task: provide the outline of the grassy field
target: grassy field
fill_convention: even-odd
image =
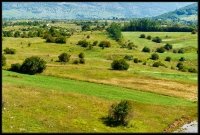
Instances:
[[[46,43],[44,39],[40,38],[23,38],[3,37],[2,45],[2,49],[7,47],[16,49],[16,55],[5,55],[7,59],[7,64],[3,68],[3,99],[4,103],[3,114],[3,132],[161,132],[176,120],[186,116],[191,120],[197,119],[197,73],[182,72],[171,68],[176,66],[180,57],[185,57],[186,61],[183,63],[188,67],[192,67],[197,69],[197,34],[193,35],[188,32],[122,32],[125,43],[129,40],[139,47],[133,51],[126,48],[120,48],[119,44],[108,36],[105,31],[90,31],[86,32],[76,32],[68,39],[66,44]],[[134,109],[131,121],[127,127],[108,127],[103,123],[102,118],[106,116],[111,103],[118,102],[123,99],[127,99],[131,101]],[[24,59],[31,56],[38,56],[44,59],[47,63],[47,67],[45,71],[39,75],[25,75],[7,71],[11,64],[18,63],[22,63]],[[160,59],[167,67],[152,68],[153,60],[147,60],[153,52],[149,53],[140,52],[145,45],[154,50],[158,47],[165,45],[167,43],[171,43],[175,49],[184,48],[187,50],[184,54],[173,53],[171,51],[159,54]],[[130,67],[127,71],[116,71],[111,69],[111,64],[114,59],[121,58],[128,54],[147,62],[146,65],[129,61]],[[83,39],[91,42],[98,41],[107,40],[111,42],[111,48],[102,49],[95,45],[91,50],[76,45],[78,41]],[[65,51],[71,55],[70,63],[64,64],[57,62],[58,55]],[[138,38],[143,33],[153,37],[158,36],[163,39],[163,43],[155,43],[149,40]],[[84,52],[86,63],[77,65],[72,63],[78,56],[79,52]],[[72,28],[78,27],[74,24],[68,25],[63,23],[61,24],[52,24],[50,25]],[[166,56],[170,56],[173,60],[170,62],[164,61]],[[87,35],[91,36],[87,39]],[[31,42],[31,46],[27,45]]]
[[[3,132],[81,132],[161,132],[171,123],[176,119],[185,116],[189,117],[191,120],[195,119],[197,113],[196,103],[189,101],[177,98],[159,95],[157,94],[145,92],[141,92],[114,86],[105,85],[59,78],[39,75],[32,76],[28,75],[24,75],[7,71],[3,71],[3,99],[4,103],[3,112]],[[109,106],[113,103],[122,99],[128,99],[132,101],[133,111],[133,117],[128,127],[108,127],[104,125],[101,119],[107,115]]]

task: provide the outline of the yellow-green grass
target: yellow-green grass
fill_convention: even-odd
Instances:
[[[179,57],[185,56],[186,60],[185,65],[191,67],[197,67],[197,54],[193,53],[177,54],[168,53],[160,54],[160,60],[169,67],[167,68],[162,67],[158,68],[152,67],[153,61],[148,59],[147,65],[136,64],[131,61],[129,62],[130,66],[129,71],[116,71],[110,70],[111,66],[112,59],[123,57],[127,54],[132,55],[136,58],[142,59],[144,61],[150,57],[151,53],[143,53],[139,50],[130,50],[121,48],[116,41],[112,40],[107,36],[105,32],[90,32],[76,33],[68,39],[66,44],[62,45],[53,43],[46,43],[44,39],[38,38],[4,38],[3,43],[3,49],[7,47],[14,48],[16,49],[16,55],[6,55],[7,59],[7,66],[3,68],[9,68],[11,64],[18,62],[22,63],[24,59],[33,55],[36,55],[41,57],[47,61],[47,68],[43,74],[47,75],[56,76],[67,78],[73,78],[73,79],[89,81],[100,83],[112,84],[125,87],[141,90],[149,91],[171,96],[182,97],[191,99],[196,100],[197,96],[197,74],[195,73],[181,72],[176,70],[172,70],[171,67],[172,66],[176,67]],[[88,39],[91,43],[96,40],[98,41],[107,40],[111,41],[112,47],[110,48],[102,49],[97,46],[95,46],[91,51],[76,45],[78,41],[82,39],[86,39],[87,34],[91,37]],[[58,55],[63,52],[67,52],[72,55],[69,64],[63,65],[54,61],[58,60]],[[73,60],[78,59],[78,55],[81,51],[85,53],[86,64],[82,65],[76,65],[72,64]],[[164,60],[167,55],[172,57],[172,62],[165,62]],[[141,39],[135,36],[135,40],[139,40],[146,41],[146,39]],[[155,46],[157,46],[157,44],[150,41],[147,41]],[[178,33],[166,33],[169,34],[175,35],[176,38]],[[28,47],[28,42],[32,43],[30,47]],[[143,80],[147,80],[145,84]],[[137,35],[140,35],[139,31]],[[166,85],[166,81],[168,82]]]
[[[3,132],[162,132],[175,120],[184,116],[189,117],[191,121],[197,118],[197,108],[196,104],[186,100],[149,93],[133,91],[123,88],[92,83],[72,80],[40,75],[25,75],[7,71],[3,71],[3,100],[4,104],[2,109],[2,128]],[[108,127],[103,123],[102,118],[107,116],[109,108],[112,103],[119,102],[120,99],[127,99],[131,100],[133,109],[132,114],[133,116],[130,120],[128,127]],[[125,96],[121,93],[127,94],[125,93],[130,92],[130,94]],[[133,98],[128,98],[132,96]]]

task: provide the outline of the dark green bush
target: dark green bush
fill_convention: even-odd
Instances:
[[[159,67],[160,66],[160,62],[155,62],[155,64],[154,62],[152,66],[155,67]]]
[[[80,62],[78,60],[74,60],[73,63],[74,64],[78,64]]]
[[[148,40],[151,40],[152,37],[149,35],[147,37]]]
[[[121,101],[121,102],[117,104],[113,104],[110,109],[109,112],[108,116],[109,120],[111,126],[117,126],[121,125],[125,126],[128,125],[129,119],[129,118],[131,115],[131,108],[132,110],[130,102],[126,100],[125,100]]]
[[[172,49],[172,45],[168,43],[163,47],[167,50],[171,50]]]
[[[20,74],[21,70],[21,64],[17,63],[13,64],[11,64],[11,66],[10,71],[19,72]]]
[[[66,38],[63,36],[55,38],[55,43],[65,44],[66,42]]]
[[[145,38],[145,34],[141,34],[140,37],[141,38]]]
[[[124,58],[126,60],[133,60],[133,56],[131,55],[125,55]]]
[[[173,52],[173,53],[177,53],[178,51],[174,49]]]
[[[134,63],[138,63],[139,61],[139,59],[138,58],[134,58],[133,62],[134,60]]]
[[[108,47],[106,48],[111,47],[111,45],[109,41],[102,41],[99,43],[99,47],[104,47],[102,48]]]
[[[194,68],[189,68],[188,71],[189,72],[193,73],[197,73],[197,70]]]
[[[63,53],[58,56],[60,62],[68,62],[70,60],[70,56],[72,56],[66,53]]]
[[[88,47],[89,44],[90,43],[85,40],[81,40],[79,41],[78,41],[77,45],[80,45],[82,47]]]
[[[186,51],[182,48],[181,47],[178,51],[178,53],[184,53]]]
[[[47,43],[54,43],[55,41],[54,37],[50,36],[52,35],[47,35],[46,40]]]
[[[159,55],[157,53],[153,53],[151,56],[152,61],[153,60],[155,60],[159,59]]]
[[[165,61],[169,61],[170,62],[171,61],[171,57],[167,56],[165,59]]]
[[[129,66],[129,65],[124,59],[120,59],[118,60],[114,60],[111,64],[112,69],[117,70],[128,70]]]
[[[85,64],[85,59],[84,58],[80,58],[80,62],[79,60],[80,64]]]
[[[98,43],[98,41],[94,41],[93,44],[93,46],[96,46]]]
[[[157,47],[156,52],[160,53],[164,53],[165,51],[166,50],[162,47],[159,48],[158,49]]]
[[[192,34],[196,34],[196,30],[194,30],[190,33]]]
[[[178,60],[181,61],[185,61],[185,59],[186,58],[182,57]]]
[[[90,37],[90,35],[87,35],[88,40]]]
[[[160,43],[162,42],[162,39],[160,37],[156,37],[152,39],[153,42]]]
[[[16,50],[12,48],[6,48],[3,50],[5,54],[15,54],[16,52]]]
[[[2,53],[2,66],[5,66],[6,64],[6,58]]]
[[[176,67],[180,70],[184,68],[184,67],[183,63],[179,62],[179,64],[178,62]]]
[[[145,46],[142,50],[142,52],[150,52],[150,48],[146,47]]]
[[[82,52],[78,55],[80,59],[81,58],[85,58],[83,57],[85,56],[83,52]]]
[[[33,57],[26,58],[24,62],[22,64],[20,70],[22,73],[34,75],[32,74],[41,73],[42,73],[44,69],[45,71],[46,67],[46,62],[42,59],[41,58],[36,56],[31,56]]]

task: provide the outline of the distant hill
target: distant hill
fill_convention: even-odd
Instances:
[[[198,14],[198,7],[197,3],[195,3],[184,7],[171,12],[165,13],[161,15],[160,15],[152,18],[159,20],[165,20],[180,21],[185,21],[189,22],[189,21],[193,22],[197,22]]]
[[[95,18],[99,19],[102,18],[106,18],[106,19],[115,17],[120,18],[136,18],[151,17],[155,16],[172,11],[179,8],[180,8],[191,4],[195,2],[3,2],[2,5],[2,12],[3,18],[10,18],[23,19],[36,18],[40,19],[44,18],[51,19],[80,19]]]

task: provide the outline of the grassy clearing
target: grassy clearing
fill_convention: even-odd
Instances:
[[[77,80],[63,79],[54,77],[44,76],[36,75],[38,76],[22,75],[20,74],[7,71],[3,71],[3,83],[10,82],[8,83],[18,84],[26,86],[26,85],[41,88],[52,89],[64,91],[71,92],[79,93],[88,95],[95,96],[107,99],[115,99],[119,100],[123,99],[127,99],[139,102],[152,104],[171,105],[179,105],[183,106],[185,105],[187,106],[196,105],[191,102],[186,100],[181,99],[167,96],[159,95],[152,93],[139,91],[131,90],[114,86],[105,85],[101,84],[97,84],[88,82],[76,81]]]
[[[2,115],[3,113],[3,124],[2,126],[3,132],[161,132],[171,123],[176,119],[178,119],[182,116],[187,116],[192,120],[197,117],[197,108],[195,103],[181,99],[159,95],[151,93],[140,92],[118,87],[85,82],[38,75],[33,76],[20,74],[7,71],[3,71],[3,97],[4,105]],[[107,115],[109,107],[112,103],[119,101],[121,99],[130,99],[133,104],[133,117],[127,127],[106,127],[101,119]]]

